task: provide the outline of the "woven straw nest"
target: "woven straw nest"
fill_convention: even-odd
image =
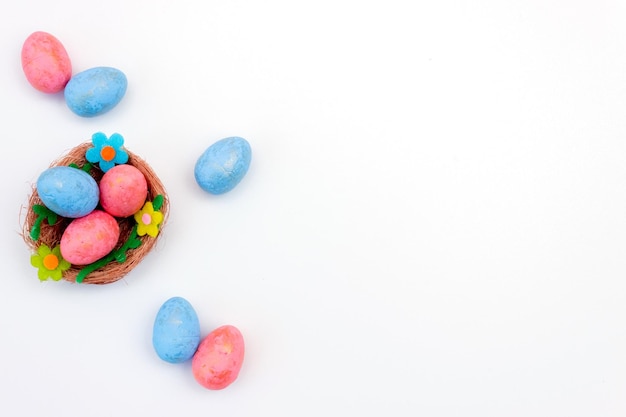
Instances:
[[[128,250],[124,262],[113,260],[105,265],[90,272],[79,282],[99,285],[111,283],[117,281],[126,275],[141,262],[144,257],[150,252],[161,236],[161,232],[155,237],[151,237],[147,235],[137,237],[142,243],[136,248]],[[57,222],[51,226],[46,221],[41,222],[41,231],[38,240],[32,240],[30,232],[39,215],[32,210],[35,205],[44,205],[34,186],[28,201],[28,208],[23,225],[22,236],[25,242],[33,252],[42,244],[54,247],[60,243],[63,232],[72,219],[65,218],[59,216]],[[147,201],[152,201],[158,196],[162,196],[163,202],[159,210],[163,215],[163,220],[159,226],[162,231],[168,216],[169,203],[164,186],[150,166],[142,159],[125,148],[129,158],[127,164],[132,165],[142,172],[146,179],[148,187]],[[67,166],[73,163],[81,167],[87,163],[85,153],[92,143],[84,143],[77,146],[51,164],[50,167],[59,166]],[[123,218],[117,218],[120,229],[120,236],[117,244],[113,251],[117,250],[127,241],[136,223],[133,216]],[[77,277],[84,266],[72,266],[63,273],[63,279],[72,282],[77,282]],[[98,183],[104,173],[95,166],[90,170],[90,174]]]

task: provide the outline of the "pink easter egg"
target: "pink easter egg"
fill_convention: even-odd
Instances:
[[[115,218],[106,212],[99,210],[95,210],[85,216],[75,219],[67,226],[61,237],[60,246],[61,253],[64,259],[75,265],[87,265],[103,257],[113,250],[117,243],[119,238],[120,232],[119,226]]]
[[[223,389],[235,381],[239,374],[244,358],[244,340],[242,335],[236,327],[229,325],[225,325],[214,330],[205,337],[200,343],[197,350],[192,359],[192,370],[195,380],[207,389],[218,390]]]
[[[49,33],[39,31],[31,34],[25,41],[22,47],[21,56],[21,61],[23,70],[27,79],[32,86],[38,90],[45,93],[56,93],[62,90],[71,78],[72,72],[72,67],[70,59],[64,47],[58,39]]]
[[[117,217],[127,217],[133,215],[142,208],[146,200],[148,191],[146,178],[136,167],[126,164],[122,164],[109,169],[103,176],[100,182],[100,202],[104,210],[110,214]]]

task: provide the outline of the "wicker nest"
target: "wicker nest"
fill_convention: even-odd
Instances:
[[[137,237],[142,243],[136,248],[127,251],[124,262],[113,260],[105,265],[91,271],[79,282],[98,285],[112,283],[122,278],[138,265],[141,261],[152,249],[161,235],[160,231],[156,237],[151,237],[147,235]],[[35,241],[29,234],[39,216],[32,208],[36,205],[44,205],[34,186],[28,201],[28,208],[23,225],[22,237],[31,250],[36,251],[39,246],[43,244],[47,245],[51,248],[59,244],[64,230],[72,220],[59,216],[57,221],[54,225],[50,225],[45,222],[40,222],[40,230],[39,238]],[[159,210],[163,215],[163,219],[159,227],[162,231],[168,216],[169,203],[164,186],[150,166],[142,159],[125,148],[129,158],[127,164],[132,165],[142,172],[146,179],[148,187],[148,193],[147,200],[152,201],[158,196],[162,196],[163,202]],[[52,163],[49,167],[74,165],[83,166],[87,163],[85,153],[92,143],[83,143],[70,150],[69,152]],[[120,236],[117,244],[113,251],[121,248],[130,236],[136,223],[133,216],[123,218],[117,218],[120,229]],[[63,272],[63,279],[75,283],[79,274],[85,267],[72,265],[69,269]],[[98,183],[103,175],[103,172],[94,166],[89,173]]]

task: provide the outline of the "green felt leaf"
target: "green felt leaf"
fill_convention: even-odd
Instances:
[[[33,212],[34,212],[39,215],[38,216],[46,219],[50,225],[54,225],[58,219],[58,215],[46,207],[42,205],[33,205]]]
[[[58,218],[57,214],[53,212],[43,205],[35,204],[32,209],[34,213],[38,215],[38,216],[33,225],[30,232],[30,237],[34,240],[38,240],[40,235],[41,229],[41,225],[44,219],[46,219],[49,225],[53,225],[57,222]]]
[[[43,217],[38,217],[33,224],[33,225],[30,231],[30,237],[36,242],[39,238],[41,230],[41,222],[43,221]]]
[[[104,266],[112,260],[112,255],[110,254],[105,257],[93,263],[88,265],[81,269],[77,275],[76,280],[77,283],[82,283],[85,277],[90,273]]]
[[[115,258],[118,262],[122,263],[127,260],[126,251],[137,248],[143,243],[139,240],[136,232],[137,230],[137,225],[135,225],[132,230],[126,242],[116,251]]]
[[[117,251],[115,255],[115,259],[118,263],[122,263],[126,261],[127,257],[126,253],[123,251]]]
[[[160,195],[160,194],[156,196],[155,197],[152,204],[153,204],[153,208],[154,210],[158,210],[162,207],[164,200],[164,199],[163,195]]]
[[[52,226],[53,225],[57,222],[58,218],[57,214],[51,211],[47,214],[46,219],[48,224]]]
[[[67,166],[77,169],[79,169],[89,174],[93,166],[91,163],[87,162],[81,167],[83,168],[79,167],[76,163],[71,163]]]
[[[41,205],[35,204],[32,209],[34,213],[35,213],[39,215],[45,215],[48,210],[45,206]]]

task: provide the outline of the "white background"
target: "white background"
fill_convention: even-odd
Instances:
[[[626,5],[619,1],[312,1],[27,1],[7,2],[0,13],[0,107],[3,150],[0,154],[2,279],[0,285],[0,416],[183,416],[187,415],[246,416],[625,416],[626,408]],[[31,184],[53,160],[98,131],[123,134],[127,148],[143,157],[157,171],[171,198],[171,213],[158,247],[122,281],[104,287],[39,281],[19,232]],[[224,323],[241,329],[248,349],[239,379],[223,391],[208,391],[194,381],[189,364],[172,365],[159,360],[151,345],[152,322],[160,305],[171,296],[185,296],[196,308],[204,335]],[[88,120],[70,113],[61,96],[40,94],[27,83],[20,66],[21,43],[36,29],[51,32],[67,47],[75,73],[95,66],[113,66],[125,72],[130,84],[123,101],[109,113]],[[248,139],[254,152],[249,173],[232,192],[216,197],[202,192],[193,179],[193,165],[204,149],[217,140],[234,134]]]

